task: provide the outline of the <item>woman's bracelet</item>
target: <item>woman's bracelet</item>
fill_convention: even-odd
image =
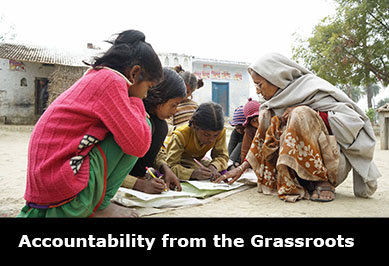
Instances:
[[[243,166],[242,166],[244,162],[248,162],[247,163],[249,167],[248,167],[249,169],[250,165],[248,161],[246,160],[248,159],[245,159],[242,164],[237,167],[240,171],[244,172],[246,169],[245,170]]]

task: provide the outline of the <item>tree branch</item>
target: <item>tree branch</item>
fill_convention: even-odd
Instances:
[[[389,83],[389,77],[386,72],[384,73],[383,73],[368,62],[361,60],[355,55],[344,47],[344,49],[343,49],[347,54],[351,56],[355,59],[361,64],[366,67],[378,78],[382,80],[387,83]]]
[[[386,77],[388,75],[386,67],[383,56],[378,59],[381,61],[381,62],[383,66],[383,70]]]
[[[374,9],[380,18],[384,21],[386,21],[385,14],[381,12],[381,10],[376,6]],[[387,13],[386,16],[389,15],[389,11],[387,9],[386,12]]]
[[[387,25],[376,17],[368,10],[366,10],[368,14],[372,17],[385,28],[387,29],[385,30],[389,30],[389,25]]]

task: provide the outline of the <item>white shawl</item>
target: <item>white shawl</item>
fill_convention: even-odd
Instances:
[[[276,115],[282,115],[286,108],[293,106],[304,105],[308,106],[317,111],[328,112],[328,118],[331,129],[336,138],[342,152],[350,163],[354,170],[354,190],[356,192],[355,184],[363,182],[366,186],[366,191],[356,191],[360,196],[368,196],[374,193],[377,186],[376,179],[381,176],[377,168],[372,160],[374,155],[375,139],[374,131],[368,118],[360,108],[339,89],[287,58],[279,54],[271,53],[262,57],[250,66],[250,68],[271,83],[279,88],[275,95],[270,99],[261,104],[260,111],[267,109],[274,111]]]

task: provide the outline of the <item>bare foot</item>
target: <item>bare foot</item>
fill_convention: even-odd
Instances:
[[[111,203],[109,206],[102,210],[98,210],[96,211],[94,216],[92,217],[139,217],[138,213],[134,210],[129,208],[118,205],[114,203]]]
[[[312,201],[325,202],[329,202],[334,200],[335,198],[335,188],[328,182],[314,182],[315,188],[312,194],[311,199]]]

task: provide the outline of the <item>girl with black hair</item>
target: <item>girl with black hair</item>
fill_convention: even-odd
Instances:
[[[142,99],[150,88],[158,84],[163,79],[161,62],[151,46],[145,40],[145,34],[135,30],[129,30],[121,33],[111,42],[112,46],[100,57],[96,59],[90,70],[70,88],[58,97],[45,111],[35,126],[30,139],[28,157],[27,182],[25,197],[27,202],[18,217],[81,217],[102,216],[132,216],[137,215],[130,209],[111,204],[110,200],[115,194],[125,178],[134,165],[138,157],[143,157],[148,150],[151,142],[151,133]]]
[[[186,98],[186,88],[183,79],[174,71],[168,68],[163,68],[164,80],[159,84],[149,90],[147,96],[143,101],[147,112],[149,112],[152,131],[152,140],[150,148],[144,157],[138,159],[134,167],[124,181],[122,186],[128,188],[154,194],[161,193],[166,188],[181,190],[179,179],[177,177],[168,166],[165,160],[163,151],[161,151],[161,147],[168,132],[168,126],[165,119],[169,118],[176,112],[178,104]],[[160,171],[163,175],[161,179],[145,178],[146,175],[145,170],[146,167],[151,167]]]
[[[181,127],[175,130],[172,135],[167,147],[167,152],[166,161],[174,173],[182,180],[196,179],[200,180],[211,179],[217,179],[220,175],[220,171],[227,169],[228,153],[226,139],[226,130],[224,126],[224,114],[221,105],[213,102],[208,102],[200,105],[193,115],[187,126]],[[212,161],[203,160],[206,153],[211,150]],[[201,162],[203,166],[199,166],[194,159]]]
[[[192,73],[181,68],[181,64],[173,68],[183,79],[185,83],[186,87],[187,93],[186,99],[180,103],[175,114],[167,121],[169,125],[169,136],[175,128],[186,125],[190,119],[192,115],[198,107],[198,104],[192,100],[192,95],[194,91],[202,87],[204,84],[202,79],[199,79]]]

